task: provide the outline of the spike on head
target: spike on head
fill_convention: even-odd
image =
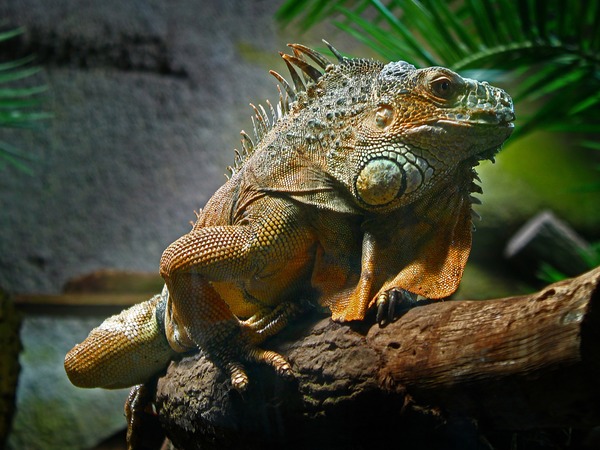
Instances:
[[[301,44],[288,44],[294,54],[279,53],[286,65],[290,73],[289,81],[273,70],[268,72],[279,82],[277,86],[279,96],[277,105],[272,104],[267,100],[266,105],[250,104],[254,114],[251,117],[254,135],[252,139],[245,132],[241,132],[241,151],[237,152],[233,168],[236,172],[254,151],[276,123],[291,111],[291,103],[296,101],[299,94],[308,102],[313,99],[312,92],[322,94],[324,90],[313,90],[312,82],[317,83],[325,76],[324,72],[333,66],[332,62],[322,54]],[[339,61],[347,63],[350,59],[343,56],[331,45],[324,41]],[[304,104],[297,107],[302,108]]]
[[[296,49],[293,49],[294,57],[299,61],[306,63],[306,62],[302,53]],[[304,81],[304,83],[308,84],[311,80],[307,73],[301,69],[301,74]],[[297,67],[299,67],[296,63]]]
[[[310,65],[305,61],[299,57],[285,54],[282,54],[282,58],[286,61],[294,65],[300,69],[304,73],[314,81],[317,82],[322,74],[320,71]]]
[[[296,96],[294,91],[289,84],[285,78],[283,77],[278,73],[270,69],[269,73],[277,79],[281,84],[284,88],[288,97],[293,101],[293,99],[294,101]]]
[[[274,124],[275,124],[279,118],[275,111],[274,107],[268,99],[266,99],[266,102],[270,110],[271,117],[273,125]]]
[[[279,85],[277,85],[277,88],[279,96],[278,101],[277,108],[278,118],[282,118],[285,113],[289,110],[289,103],[288,101],[289,97],[286,92],[286,94],[285,101],[283,95],[283,94]]]
[[[262,134],[259,132],[261,131],[259,127],[257,127],[255,118],[253,117],[251,117],[251,123],[252,121],[254,135],[258,142],[259,141],[260,141],[262,137]]]
[[[248,147],[252,149],[254,147],[254,143],[248,134],[243,130],[239,133],[242,137],[242,139],[241,140],[244,145],[244,146]]]
[[[263,122],[267,128],[270,128],[271,127],[271,123],[269,119],[269,117],[266,111],[262,105],[263,104],[259,104],[259,108],[261,113],[261,115]]]
[[[329,49],[336,58],[337,58],[339,63],[343,63],[349,60],[347,59],[349,58],[344,57],[339,51],[328,42],[324,39],[323,42]]]
[[[242,157],[239,151],[237,150],[239,149],[234,149],[235,159],[236,162],[242,159]]]
[[[296,92],[304,91],[305,89],[304,84],[289,60],[289,58],[293,58],[291,56],[280,52],[281,57],[283,58],[290,73]]]
[[[277,85],[279,96],[277,107],[278,118],[282,118],[289,110],[289,97],[286,92],[285,98],[284,100],[283,94],[279,85]]]
[[[260,140],[269,130],[269,126],[268,119],[263,116],[264,109],[262,109],[262,113],[254,104],[250,103],[250,105],[254,111],[256,120],[255,122],[253,117],[252,119],[255,130],[256,137]]]
[[[312,49],[301,44],[288,44],[288,46],[292,48],[297,56],[303,53],[310,57],[313,61],[323,69],[325,69],[330,63],[322,54]]]
[[[469,195],[469,199],[472,204],[476,204],[478,205],[482,204],[482,202],[479,198],[472,195]]]

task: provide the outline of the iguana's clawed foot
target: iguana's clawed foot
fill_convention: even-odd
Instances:
[[[241,352],[240,357],[245,361],[251,363],[260,363],[269,365],[274,368],[277,374],[286,378],[293,378],[293,374],[291,366],[283,356],[275,352],[252,346],[246,346]],[[243,364],[237,361],[231,361],[225,365],[226,370],[228,371],[231,379],[232,387],[238,391],[242,391],[246,390],[249,384],[249,379]]]
[[[290,319],[301,313],[304,309],[300,304],[291,302],[285,302],[278,305],[274,308],[266,308],[262,309],[246,320],[241,323],[255,332],[260,341],[261,341],[280,332],[288,323]]]
[[[126,436],[127,450],[134,450],[154,448],[157,446],[152,443],[163,441],[165,437],[164,433],[159,425],[158,418],[152,407],[156,390],[156,378],[154,378],[146,384],[137,385],[132,388],[125,403],[124,410],[127,421],[127,432]]]
[[[404,289],[392,288],[378,296],[376,304],[377,310],[376,317],[376,321],[382,326],[393,321],[402,313],[418,305],[417,295]]]
[[[267,308],[261,310],[246,320],[240,322],[241,330],[238,343],[231,343],[225,348],[236,348],[235,355],[220,358],[226,360],[224,366],[230,376],[232,385],[237,391],[244,391],[250,383],[243,363],[255,363],[266,364],[274,368],[277,374],[286,378],[292,378],[293,374],[291,366],[284,357],[277,353],[269,350],[265,350],[256,346],[267,338],[277,333],[286,326],[290,319],[302,312],[303,308],[296,303],[284,302],[273,309]]]

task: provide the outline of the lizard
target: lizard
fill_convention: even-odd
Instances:
[[[445,67],[418,68],[402,60],[385,64],[376,60],[347,57],[324,41],[336,59],[333,64],[321,53],[300,44],[288,44],[293,52],[280,54],[290,72],[291,84],[277,72],[269,72],[278,80],[279,102],[253,108],[254,140],[242,130],[241,145],[227,181],[205,204],[191,230],[167,247],[160,261],[160,273],[166,283],[162,293],[105,321],[65,356],[65,369],[72,383],[81,387],[117,388],[143,384],[178,355],[200,348],[212,362],[227,373],[234,389],[242,391],[250,384],[244,366],[249,363],[267,363],[283,376],[292,376],[292,368],[284,356],[261,347],[264,341],[284,328],[307,305],[317,305],[330,312],[333,320],[343,322],[364,320],[368,310],[376,309],[379,322],[393,319],[395,305],[420,296],[429,299],[445,299],[457,289],[471,248],[473,223],[472,204],[480,202],[472,194],[481,192],[475,168],[481,160],[493,159],[513,130],[515,117],[512,99],[503,89],[461,76]]]

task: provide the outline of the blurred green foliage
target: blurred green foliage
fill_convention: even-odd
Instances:
[[[50,114],[39,110],[43,100],[39,95],[46,91],[46,86],[40,85],[29,86],[24,82],[40,72],[40,68],[30,65],[34,58],[32,56],[5,62],[0,62],[0,128],[32,128],[41,120],[49,118]],[[30,157],[4,140],[0,139],[0,169],[8,165],[30,174],[31,170],[27,162]],[[0,32],[0,44],[23,33],[23,28]]]
[[[287,0],[278,11],[277,17],[284,24],[297,23],[301,29],[306,29],[327,18],[340,28],[371,48],[387,60],[405,60],[419,66],[441,65],[464,73],[486,69],[485,78],[491,81],[500,76],[516,81],[513,97],[516,103],[536,102],[535,108],[530,108],[531,113],[523,114],[529,108],[519,108],[519,124],[513,136],[520,136],[537,129],[584,133],[600,133],[600,11],[600,2],[594,0],[581,2],[562,0],[459,0],[334,0],[326,2],[319,0]]]
[[[552,283],[566,279],[569,277],[548,263],[542,262],[538,270],[538,278],[548,283]],[[600,242],[596,242],[591,244],[587,252],[582,253],[581,255],[591,269],[592,268],[600,266]]]

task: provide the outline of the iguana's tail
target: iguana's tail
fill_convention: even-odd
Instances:
[[[131,307],[107,319],[98,327],[92,330],[86,339],[69,351],[65,358],[65,370],[71,382],[78,387],[90,388],[97,387],[112,389],[127,387],[143,383],[167,366],[170,360],[177,354],[169,345],[165,336],[164,317],[167,295],[155,295],[149,300]]]

